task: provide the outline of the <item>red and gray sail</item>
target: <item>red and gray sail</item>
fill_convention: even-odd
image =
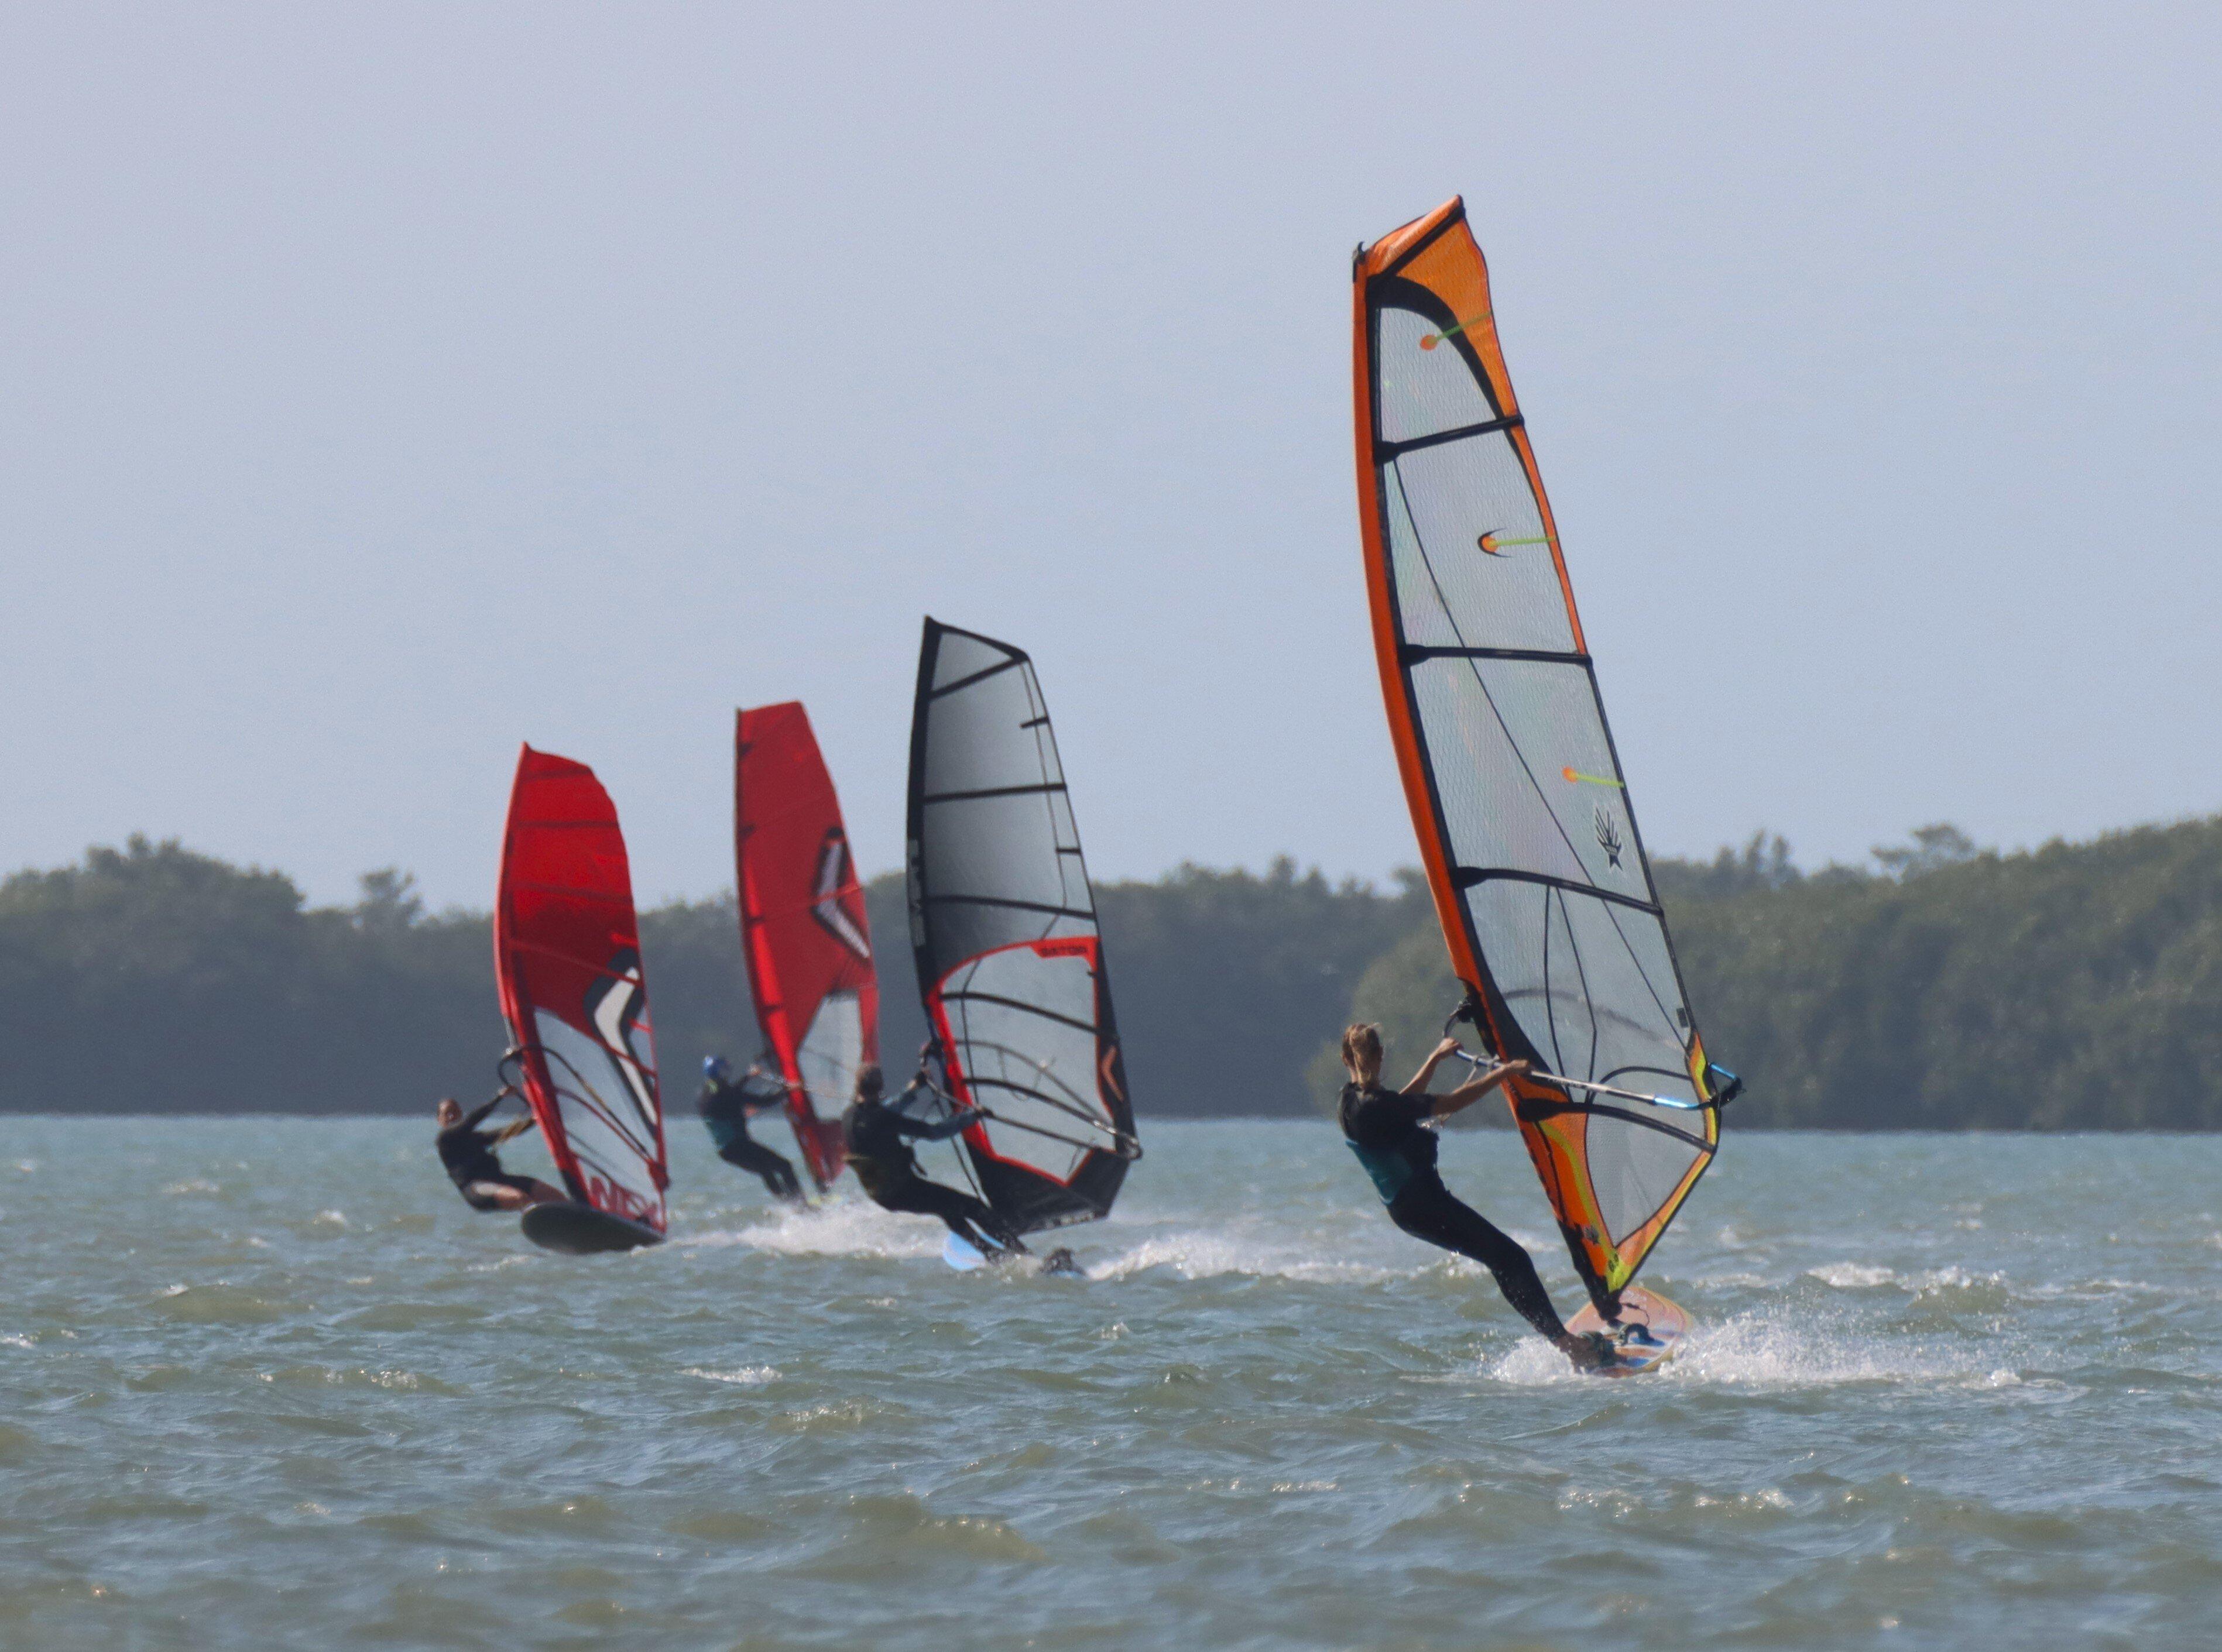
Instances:
[[[740,711],[737,722],[735,775],[736,863],[742,937],[761,1036],[788,1088],[789,1116],[800,1148],[820,1189],[836,1180],[843,1165],[839,1117],[863,1067],[877,1064],[877,988],[863,891],[857,878],[835,790],[801,704],[786,703]]]
[[[525,746],[519,757],[505,831],[494,927],[497,978],[522,1085],[547,1147],[574,1201],[661,1236],[667,1226],[668,1167],[650,1023],[626,850],[614,808],[591,768]]]

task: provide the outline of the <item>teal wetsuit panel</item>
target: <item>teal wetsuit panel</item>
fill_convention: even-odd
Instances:
[[[736,1126],[730,1119],[715,1117],[705,1117],[704,1122],[716,1148],[721,1152],[745,1136],[745,1129]]]
[[[1346,1142],[1373,1183],[1384,1203],[1392,1202],[1411,1181],[1416,1172],[1403,1151],[1370,1148],[1346,1137]]]

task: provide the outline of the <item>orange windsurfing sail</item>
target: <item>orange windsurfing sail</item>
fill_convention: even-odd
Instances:
[[[1605,716],[1548,504],[1500,350],[1484,259],[1456,199],[1359,251],[1353,266],[1356,451],[1361,524],[1374,637],[1390,729],[1427,873],[1453,967],[1469,995],[1460,1011],[1499,1056],[1528,1060],[1536,1073],[1506,1086],[1512,1110],[1585,1286],[1607,1317],[1716,1153],[1719,1105],[1735,1093],[1734,1077],[1708,1062],[1692,1020]]]

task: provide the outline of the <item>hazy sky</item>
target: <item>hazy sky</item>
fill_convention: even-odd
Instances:
[[[436,901],[486,904],[518,742],[593,763],[618,799],[645,900],[729,883],[731,708],[794,697],[808,703],[868,870],[899,864],[902,767],[920,615],[990,632],[1035,654],[1099,878],[1294,856],[1372,876],[1413,858],[1364,619],[1349,429],[1350,249],[1464,192],[1645,833],[1654,853],[1701,853],[1764,823],[1817,863],[1942,817],[2006,845],[2221,808],[2222,517],[2222,12],[2208,6],[962,6],[411,5],[11,6],[0,15],[1,867],[57,864],[136,829],[293,872],[319,899],[347,898],[365,868],[412,867]]]

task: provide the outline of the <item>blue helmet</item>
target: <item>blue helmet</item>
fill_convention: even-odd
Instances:
[[[713,1054],[705,1058],[703,1063],[703,1072],[706,1078],[719,1080],[725,1079],[731,1069],[723,1055]]]

